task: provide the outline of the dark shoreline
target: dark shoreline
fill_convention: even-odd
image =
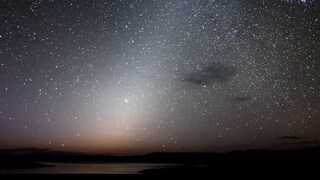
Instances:
[[[3,169],[30,169],[35,168],[48,167],[52,167],[55,165],[49,165],[37,162],[28,161],[30,162],[22,161],[18,161],[14,162],[15,161],[11,162],[1,162],[0,164],[0,168]]]
[[[231,172],[240,174],[252,171],[263,174],[270,173],[296,173],[309,172],[307,173],[317,172],[316,165],[320,160],[320,147],[309,148],[296,150],[271,151],[265,150],[256,150],[238,151],[227,153],[155,153],[139,156],[130,156],[118,157],[106,155],[91,155],[72,153],[60,152],[45,150],[12,150],[0,151],[0,169],[18,169],[26,169],[46,167],[52,167],[55,165],[46,164],[41,162],[64,163],[82,163],[86,164],[95,163],[138,163],[171,164],[177,166],[172,166],[156,168],[149,168],[141,170],[139,175],[146,176],[168,176],[175,175],[188,177],[189,176],[205,175],[210,176],[220,174],[226,170]]]

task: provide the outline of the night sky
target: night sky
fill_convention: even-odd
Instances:
[[[98,153],[130,154],[160,151],[176,152],[195,151],[199,152],[228,151],[240,149],[283,149],[320,145],[320,2],[316,0],[206,0],[197,1],[177,0],[166,1],[138,0],[127,1],[120,0],[0,0],[0,148],[18,148],[31,147],[67,151]]]

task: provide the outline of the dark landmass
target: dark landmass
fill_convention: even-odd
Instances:
[[[227,170],[234,173],[241,173],[252,172],[263,173],[274,172],[289,173],[313,172],[317,167],[317,165],[320,161],[320,147],[315,147],[313,148],[309,148],[297,150],[284,150],[280,151],[260,150],[255,150],[237,151],[226,153],[153,153],[145,155],[133,156],[125,156],[121,157],[108,155],[92,155],[77,153],[67,152],[51,151],[47,149],[32,149],[0,150],[0,168],[30,168],[43,167],[48,166],[37,162],[50,162],[79,163],[120,162],[145,163],[157,163],[176,164],[178,165],[167,168],[159,169],[147,169],[140,172],[144,175],[179,175],[183,176],[194,175],[212,175],[212,173],[217,174],[224,172]]]

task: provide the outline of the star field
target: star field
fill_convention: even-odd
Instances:
[[[70,151],[124,153],[142,153],[156,151],[221,151],[241,149],[262,148],[276,149],[302,147],[320,144],[320,70],[320,7],[318,1],[298,0],[259,0],[255,1],[239,0],[220,1],[216,0],[192,1],[179,0],[169,1],[152,1],[134,0],[130,1],[90,0],[86,1],[74,0],[63,1],[53,0],[0,0],[0,148],[38,147]]]

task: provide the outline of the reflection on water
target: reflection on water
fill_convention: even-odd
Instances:
[[[157,169],[169,167],[174,165],[166,164],[162,164],[140,163],[99,163],[101,164],[95,163],[80,163],[76,164],[72,163],[43,163],[41,164],[54,165],[51,167],[32,168],[28,169],[0,169],[0,173],[12,173],[16,174],[18,173],[27,174],[31,173],[42,174],[139,174],[139,172],[145,169]]]

